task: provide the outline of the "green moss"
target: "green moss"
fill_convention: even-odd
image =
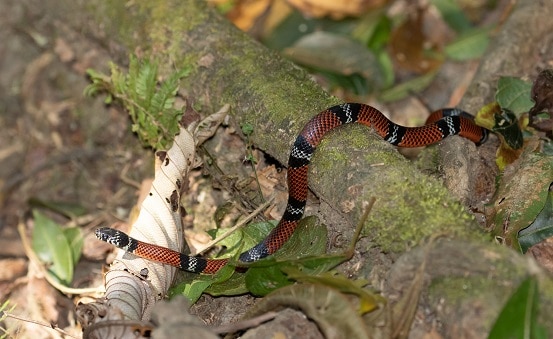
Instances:
[[[190,54],[182,55],[181,37],[174,35],[180,32],[186,32],[206,21],[206,11],[189,8],[196,5],[195,1],[185,3],[177,3],[169,1],[155,1],[136,2],[130,7],[127,2],[122,1],[106,2],[101,3],[94,8],[89,8],[90,12],[97,16],[102,16],[98,21],[108,21],[114,25],[108,29],[113,29],[117,31],[118,42],[122,44],[130,51],[136,51],[138,56],[161,59],[160,64],[162,73],[169,74],[175,70],[192,66],[197,67],[197,56]],[[193,11],[196,15],[186,15],[186,11]],[[140,51],[136,50],[139,45]]]
[[[109,2],[105,1],[106,2],[88,2],[88,10],[93,16],[97,22],[107,22],[113,24],[113,27],[107,27],[108,34],[111,29],[117,30],[116,36],[119,38],[119,42],[124,44],[126,42],[133,41],[133,34],[136,35],[137,31],[136,22],[139,22],[134,14],[129,15],[129,11],[133,11],[133,8],[127,7],[127,3],[123,1],[113,1]]]
[[[453,277],[446,277],[434,279],[429,287],[429,292],[430,304],[440,304],[440,299],[445,298],[448,305],[460,305],[467,302],[467,299],[477,299],[480,297],[487,301],[501,299],[504,293],[502,289],[497,289],[497,281],[484,276],[457,276]],[[484,297],[479,295],[493,293],[493,290],[497,292],[496,298]]]
[[[291,83],[297,83],[297,79],[292,79],[289,73],[294,72],[304,75],[304,72],[296,69],[290,72],[282,71],[282,78],[273,78],[265,72],[254,58],[247,57],[237,61],[241,64],[235,68],[251,74],[251,82],[245,83],[236,83],[232,85],[232,91],[223,93],[223,101],[233,102],[246,94],[251,105],[244,113],[240,120],[245,120],[255,126],[259,126],[261,130],[274,132],[270,134],[256,135],[256,144],[263,149],[268,151],[282,162],[286,160],[290,145],[294,139],[294,135],[299,132],[308,119],[315,115],[319,111],[340,101],[321,92],[315,85],[298,88],[289,87]],[[226,82],[234,82],[233,66],[219,70],[218,76]],[[305,101],[306,105],[303,110],[298,111],[298,101]],[[259,51],[251,50],[242,50],[247,54],[258,55]],[[289,141],[285,143],[273,141],[276,138]],[[276,145],[282,146],[282,148],[274,149]],[[260,115],[259,110],[265,111]],[[253,97],[250,93],[255,93]]]
[[[369,222],[371,228],[369,232],[374,235],[374,241],[384,252],[402,252],[410,247],[420,243],[423,239],[436,234],[448,234],[470,239],[477,239],[484,240],[488,237],[476,227],[473,217],[468,214],[460,204],[452,199],[446,190],[434,181],[422,175],[415,177],[405,177],[401,169],[396,167],[388,170],[386,175],[392,178],[406,178],[402,181],[387,180],[384,185],[379,185],[375,189],[388,197],[380,199],[381,208],[372,215]]]
[[[179,50],[180,42],[180,37],[171,35],[170,32],[185,32],[191,30],[196,26],[202,23],[207,19],[205,11],[186,7],[196,5],[195,1],[179,4],[174,2],[162,0],[153,0],[155,1],[139,2],[136,3],[139,11],[149,18],[145,22],[148,26],[144,28],[151,40],[157,44],[151,47],[163,48],[162,50],[172,56],[176,56],[175,52]],[[194,16],[186,15],[185,11],[191,11],[197,14]],[[166,26],[170,24],[170,29]]]

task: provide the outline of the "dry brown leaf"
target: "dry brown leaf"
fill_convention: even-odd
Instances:
[[[10,281],[15,279],[24,275],[27,269],[27,260],[20,258],[8,258],[0,260],[0,266],[2,269],[0,272],[0,281]]]
[[[249,31],[255,24],[266,12],[269,8],[271,4],[271,0],[239,0],[235,5],[233,9],[228,13],[227,12],[227,17],[239,28],[244,31]]]
[[[441,64],[441,60],[434,57],[429,56],[427,52],[428,51],[427,40],[423,27],[424,14],[423,10],[417,10],[416,14],[409,16],[407,20],[396,29],[392,33],[390,40],[390,46],[391,54],[398,66],[407,70],[418,73],[426,73],[436,68]]]
[[[268,208],[264,214],[271,219],[278,220],[284,212],[286,206],[286,202],[288,198],[288,194],[285,188],[281,183],[285,182],[285,176],[283,171],[279,173],[273,164],[262,169],[257,172],[259,183],[264,197],[272,197],[274,202],[272,206]]]
[[[545,240],[531,247],[527,253],[528,256],[533,256],[536,261],[544,268],[548,271],[553,274],[553,237]]]
[[[334,19],[340,19],[349,16],[359,16],[369,11],[369,10],[383,6],[388,0],[287,0],[291,5],[295,7],[305,15],[313,17],[324,17],[328,16]]]

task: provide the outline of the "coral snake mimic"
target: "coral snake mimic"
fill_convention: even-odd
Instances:
[[[419,127],[404,127],[391,122],[378,110],[368,105],[356,103],[346,103],[331,107],[319,113],[308,122],[295,140],[289,157],[288,168],[288,179],[289,195],[286,209],[279,223],[264,240],[238,257],[241,262],[253,262],[276,252],[291,236],[303,215],[308,191],[308,166],[315,149],[325,134],[336,127],[344,124],[357,123],[373,127],[382,138],[391,144],[402,147],[419,147],[435,143],[451,135],[460,135],[480,145],[487,139],[487,130],[475,125],[469,113],[456,109],[444,109],[434,112],[428,119],[426,125]],[[190,256],[159,246],[142,242],[132,238],[120,231],[106,227],[95,230],[97,238],[138,256],[151,260],[174,266],[183,270],[198,273],[213,274],[227,264],[230,259],[208,259]]]

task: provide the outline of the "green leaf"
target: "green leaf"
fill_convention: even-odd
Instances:
[[[527,112],[532,108],[534,104],[531,99],[531,89],[532,85],[518,78],[512,77],[501,77],[498,82],[498,88],[495,96],[496,100],[503,109],[507,109],[513,112],[518,116],[522,113]]]
[[[218,245],[227,247],[226,254],[230,256],[235,256],[254,246],[267,236],[272,229],[277,225],[277,221],[270,221],[268,222],[262,222],[249,224],[233,233],[219,242]],[[209,230],[208,233],[214,239],[226,233],[227,230],[223,229],[218,229],[216,230]]]
[[[234,273],[227,279],[219,279],[211,284],[204,292],[213,296],[227,296],[240,295],[248,293],[245,283],[245,274],[243,273],[234,271],[234,267],[232,267]]]
[[[263,39],[263,44],[271,49],[277,50],[281,50],[289,46],[306,34],[313,32],[317,28],[318,21],[311,18],[307,18],[298,11],[294,11],[280,22],[270,35]]]
[[[250,136],[254,131],[254,127],[252,124],[248,123],[244,123],[240,125],[240,126],[242,133],[246,136]]]
[[[193,275],[191,281],[179,284],[172,289],[172,294],[183,294],[193,303],[200,297],[202,293],[207,293],[214,296],[227,295],[237,295],[247,293],[248,291],[245,286],[245,277],[244,273],[235,272],[235,268],[231,265],[227,265],[215,275]],[[225,246],[227,250],[224,256],[235,256],[252,247],[264,238],[276,225],[276,221],[270,222],[265,222],[249,224],[242,229],[229,235],[229,236],[217,243],[222,246]],[[227,231],[223,229],[207,231],[214,239]]]
[[[305,257],[322,255],[326,252],[327,236],[327,229],[325,225],[319,223],[317,218],[314,216],[309,216],[302,219],[299,223],[298,227],[290,238],[276,254],[276,258],[280,261],[287,260],[294,260]]]
[[[431,0],[431,3],[438,9],[442,16],[445,22],[453,29],[457,32],[460,33],[466,32],[467,30],[471,29],[472,25],[462,10],[459,6],[456,1],[450,0]]]
[[[317,260],[318,265],[316,267],[317,272],[321,272],[321,268],[329,266],[321,265],[326,250],[327,234],[326,226],[317,223],[317,218],[310,216],[301,220],[299,226],[289,240],[284,244],[282,248],[271,257],[255,262],[250,265],[245,277],[246,288],[254,295],[263,296],[278,288],[291,284],[292,282],[283,272],[284,267],[294,267],[298,270],[301,270],[305,262],[312,263],[312,260]],[[344,262],[343,258],[338,262]],[[328,269],[337,266],[335,264]]]
[[[474,29],[459,36],[456,40],[445,47],[445,51],[448,58],[459,61],[463,61],[478,58],[482,56],[488,47],[490,29]]]
[[[154,93],[152,100],[152,107],[151,111],[154,113],[158,112],[169,111],[173,114],[164,114],[160,116],[161,120],[165,118],[165,122],[176,123],[174,120],[177,112],[173,112],[173,106],[175,102],[175,97],[177,93],[179,86],[179,80],[186,76],[190,73],[190,69],[183,69],[178,72],[171,74],[168,79],[161,83],[158,91]]]
[[[553,163],[548,156],[536,152],[527,154],[511,166],[510,170],[502,175],[495,194],[495,201],[489,206],[490,216],[490,225],[493,225],[492,235],[501,239],[509,246],[522,251],[518,242],[519,232],[533,223],[543,210],[549,194],[549,189],[553,176]]]
[[[61,226],[34,209],[33,211],[34,221],[34,228],[32,236],[32,245],[33,249],[41,261],[50,265],[49,272],[63,284],[67,285],[72,281],[74,265],[73,253],[71,249],[68,241]]]
[[[4,321],[6,317],[6,313],[13,313],[11,312],[15,309],[16,305],[10,305],[10,300],[8,299],[7,301],[6,299],[0,307],[0,322],[2,322]]]
[[[552,192],[553,183],[551,183],[544,207],[533,222],[527,227],[518,232],[518,240],[523,253],[526,253],[529,248],[538,243],[552,236],[553,236],[553,190]]]
[[[316,31],[322,31],[338,33],[348,35],[353,29],[357,22],[356,20],[335,20],[328,18],[313,18],[302,15],[299,11],[292,11],[292,13],[279,23],[277,27],[266,37],[262,37],[264,45],[275,50],[281,50],[292,45],[299,39]]]
[[[393,26],[392,20],[386,14],[384,10],[376,10],[361,18],[351,35],[357,40],[362,42],[375,54],[376,63],[382,77],[380,88],[386,88],[390,86],[394,83],[394,68],[393,63],[386,48],[389,41]],[[362,90],[357,89],[355,93],[365,93],[370,89],[367,83]]]
[[[394,84],[395,75],[393,62],[389,55],[386,51],[376,52],[376,57],[382,71],[382,75],[383,79],[382,88],[388,88]]]
[[[391,19],[385,15],[379,13],[377,18],[374,18],[374,23],[371,28],[370,36],[367,40],[367,45],[370,50],[375,51],[379,51],[385,49],[389,41],[393,26]]]
[[[357,73],[349,75],[338,74],[327,71],[321,70],[313,70],[313,72],[317,72],[327,79],[331,85],[328,87],[336,87],[340,88],[345,89],[352,92],[357,95],[364,95],[381,86],[382,85],[375,85],[374,83],[370,83],[367,79],[360,74]]]
[[[304,274],[317,275],[326,272],[334,268],[349,259],[348,255],[344,254],[322,254],[314,256],[308,256],[297,259],[291,262],[295,265],[293,267],[299,268]],[[288,265],[283,267],[284,271],[290,265]]]
[[[112,75],[111,79],[115,89],[113,92],[114,95],[119,96],[125,94],[127,102],[135,102],[135,105],[128,105],[130,106],[125,108],[128,109],[133,121],[136,119],[136,114],[135,110],[139,108],[140,103],[136,102],[137,93],[136,93],[140,64],[138,58],[134,55],[129,55],[129,66],[128,73],[125,75],[116,64],[112,63],[111,68]],[[122,99],[122,103],[126,106],[125,101]]]
[[[82,249],[84,245],[84,239],[81,232],[80,228],[76,227],[64,228],[63,232],[67,240],[70,249],[72,253],[73,265],[77,264],[80,258],[82,253]]]
[[[245,275],[245,282],[247,290],[255,296],[263,296],[271,292],[276,289],[289,285],[293,283],[283,272],[280,266],[275,263],[264,267],[250,267]],[[273,260],[269,259],[268,262],[274,262]]]
[[[384,91],[380,94],[379,99],[384,102],[392,102],[397,101],[410,95],[420,92],[426,88],[433,80],[437,73],[435,72],[429,72],[421,76],[412,79],[397,85]]]
[[[177,288],[171,290],[170,296],[178,294],[181,294],[186,297],[189,301],[191,305],[195,303],[201,296],[208,287],[213,283],[213,278],[206,276],[201,276],[197,279],[194,279],[191,283],[182,285],[182,290]]]
[[[235,269],[233,266],[227,265],[220,270],[214,275],[196,275],[192,281],[179,284],[170,290],[170,296],[180,294],[184,296],[189,300],[191,304],[195,303],[200,297],[210,286],[214,284],[221,283],[229,279],[233,274]]]
[[[538,295],[538,285],[536,277],[528,277],[523,281],[509,299],[503,308],[490,332],[488,339],[495,339],[522,338],[547,338],[545,329],[537,323],[539,302]]]
[[[356,76],[362,79],[376,88],[380,88],[382,84],[382,77],[381,70],[373,52],[359,42],[349,37],[344,35],[326,32],[315,32],[305,36],[300,39],[291,47],[284,50],[284,54],[294,61],[307,67],[326,74],[333,74],[337,76],[348,77],[352,77]]]
[[[475,117],[476,124],[494,132],[499,138],[501,143],[496,153],[496,163],[501,172],[508,165],[512,163],[519,158],[523,144],[523,136],[518,119],[514,113],[508,109],[502,108],[495,101],[482,107]]]
[[[92,83],[87,86],[84,90],[84,96],[93,96],[99,93],[107,90],[107,85],[110,81],[110,77],[100,72],[96,71],[92,69],[87,69],[86,72],[87,76],[91,79]]]

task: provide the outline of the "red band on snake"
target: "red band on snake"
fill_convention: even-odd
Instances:
[[[355,103],[345,103],[327,109],[319,113],[308,122],[295,140],[289,157],[288,168],[288,181],[289,195],[287,207],[279,223],[264,240],[238,257],[241,262],[253,262],[275,253],[292,235],[303,215],[308,193],[308,166],[315,149],[325,134],[336,127],[346,124],[358,123],[371,127],[387,142],[400,147],[418,147],[430,145],[452,135],[459,135],[481,145],[487,138],[487,130],[475,125],[469,113],[456,109],[443,109],[435,112],[429,117],[426,125],[419,127],[404,127],[391,122],[378,110],[368,105]],[[142,242],[132,238],[120,231],[105,227],[96,230],[96,237],[126,251],[141,257],[173,266],[189,272],[213,274],[226,265],[230,259],[208,259],[190,256],[159,246]]]

